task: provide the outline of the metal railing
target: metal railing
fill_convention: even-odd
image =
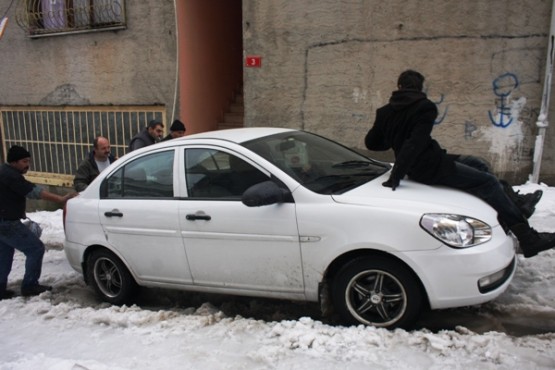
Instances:
[[[21,145],[31,152],[32,158],[31,171],[26,175],[29,180],[36,183],[59,186],[72,186],[74,174],[79,164],[92,149],[92,142],[96,136],[106,136],[110,141],[113,155],[120,157],[126,153],[129,140],[138,132],[145,128],[150,120],[159,118],[165,125],[166,119],[165,106],[73,106],[57,107],[1,106],[0,111],[0,128],[4,162],[11,145]]]
[[[37,37],[70,33],[122,29],[126,29],[125,0],[19,0],[16,10],[16,21],[21,28],[25,29],[30,37]]]

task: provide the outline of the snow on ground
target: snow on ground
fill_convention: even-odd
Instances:
[[[54,290],[32,298],[18,297],[0,302],[0,370],[50,369],[54,370],[159,369],[427,369],[555,369],[555,249],[530,259],[520,258],[517,273],[509,289],[495,301],[479,306],[426,313],[419,324],[420,329],[391,331],[369,327],[344,327],[320,316],[315,304],[146,289],[136,305],[119,307],[100,302],[84,283],[82,277],[68,266],[63,250],[62,211],[51,212],[35,212],[28,215],[43,226],[43,240],[48,248],[43,265],[42,282],[54,285]],[[525,193],[541,188],[545,193],[530,223],[539,231],[555,231],[555,189],[543,185],[527,184],[516,188]],[[9,284],[10,289],[18,290],[24,271],[24,256],[17,252]]]

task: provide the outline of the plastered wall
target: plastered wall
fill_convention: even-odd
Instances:
[[[127,30],[78,34],[30,39],[16,23],[16,9],[22,2],[16,1],[8,13],[9,23],[0,44],[0,105],[115,105],[142,104],[146,105],[161,104],[166,106],[168,120],[172,117],[176,79],[176,52],[174,3],[170,0],[153,1],[126,1]],[[11,0],[0,0],[2,12],[9,7]]]
[[[496,173],[513,183],[525,182],[531,172],[537,118],[541,103],[552,2],[539,0],[483,0],[469,1],[449,0],[407,1],[343,0],[263,1],[245,0],[243,4],[244,54],[262,56],[262,67],[245,69],[245,121],[247,126],[279,126],[300,128],[328,136],[357,149],[364,149],[364,136],[373,123],[375,110],[387,102],[400,72],[409,68],[418,70],[427,77],[426,93],[437,105],[440,112],[433,136],[450,152],[480,155],[490,161]],[[555,171],[553,141],[555,127],[548,127],[540,180],[555,186]],[[373,153],[379,158],[392,159],[391,153]],[[553,117],[555,110],[551,109],[548,117]]]
[[[346,145],[362,150],[364,136],[373,123],[375,110],[389,99],[399,73],[408,68],[418,69],[427,77],[426,91],[440,112],[433,136],[450,152],[480,155],[491,162],[496,173],[513,183],[523,183],[531,172],[537,118],[541,103],[552,3],[546,0],[407,0],[403,1],[351,0],[243,0],[243,54],[262,56],[261,68],[243,67],[245,126],[279,126],[305,129],[334,138]],[[165,105],[168,119],[179,113],[179,96],[175,97],[177,64],[174,2],[170,0],[127,1],[127,30],[30,39],[16,25],[13,7],[8,14],[10,22],[0,43],[0,105],[93,105],[160,104]],[[540,180],[555,186],[554,121],[547,131]],[[392,160],[391,153],[372,153],[378,158]],[[12,1],[0,0],[1,9],[6,9]],[[555,110],[550,108],[548,119],[554,118]],[[210,0],[217,7],[220,0]]]

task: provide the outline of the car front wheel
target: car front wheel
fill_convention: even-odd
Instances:
[[[113,304],[119,305],[128,303],[134,295],[138,286],[125,266],[115,254],[105,250],[98,250],[92,253],[88,260],[87,269],[87,280],[90,282],[97,293],[102,299]]]
[[[416,278],[406,267],[392,259],[376,256],[355,259],[342,267],[333,280],[332,291],[332,297],[335,308],[344,320],[350,324],[362,324],[391,329],[399,327],[408,329],[413,325],[422,310],[424,297]]]

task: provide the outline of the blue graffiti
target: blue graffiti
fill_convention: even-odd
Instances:
[[[494,126],[504,128],[508,127],[513,121],[513,117],[511,117],[511,107],[507,105],[507,98],[519,85],[518,77],[512,73],[508,72],[496,78],[493,82],[493,91],[495,95],[499,97],[497,104],[497,113],[499,116],[498,120],[495,119],[494,114],[490,111],[488,111],[489,117]]]
[[[434,121],[434,125],[438,125],[439,124],[444,120],[446,116],[448,111],[448,107],[446,107],[441,116]],[[437,107],[439,112],[440,105],[443,103],[444,99],[444,94],[441,94],[439,101],[434,101],[430,99]]]

